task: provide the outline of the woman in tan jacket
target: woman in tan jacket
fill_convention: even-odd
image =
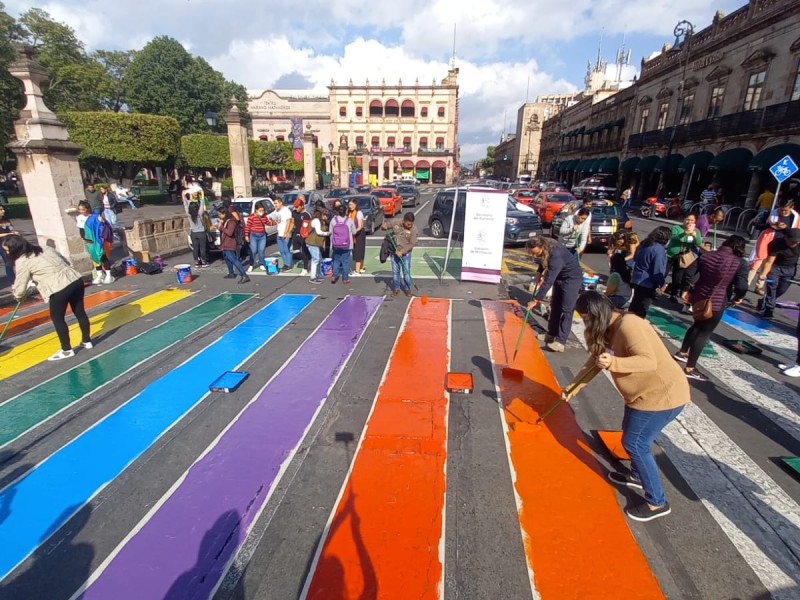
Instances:
[[[631,457],[630,475],[613,472],[607,476],[614,484],[644,490],[644,502],[626,509],[626,514],[636,521],[648,521],[669,514],[671,510],[664,494],[655,460],[651,452],[652,443],[665,426],[676,418],[690,398],[690,389],[685,376],[651,325],[637,315],[619,313],[607,298],[599,293],[589,291],[577,299],[576,308],[586,326],[585,335],[590,357],[575,379],[577,383],[589,370],[608,370],[625,403],[622,431],[622,445]],[[568,401],[591,377],[562,398]]]
[[[18,302],[23,299],[30,281],[34,281],[44,301],[49,303],[50,315],[61,344],[61,349],[47,360],[54,361],[74,357],[74,351],[71,346],[68,327],[65,320],[66,308],[69,304],[82,332],[82,348],[92,348],[89,320],[84,308],[84,285],[80,273],[73,268],[64,257],[51,248],[34,245],[18,235],[11,235],[4,238],[2,244],[16,270],[16,277],[13,287],[13,293]]]

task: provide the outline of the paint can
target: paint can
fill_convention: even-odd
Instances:
[[[320,272],[323,277],[330,277],[332,274],[332,261],[331,257],[326,259],[322,259],[320,265]]]
[[[176,279],[178,284],[192,283],[191,264],[179,264],[175,265],[176,273]]]
[[[278,258],[266,258],[265,261],[268,275],[276,275],[278,272]]]
[[[122,260],[122,265],[125,276],[132,276],[137,274],[138,270],[136,260],[132,258],[127,258]]]

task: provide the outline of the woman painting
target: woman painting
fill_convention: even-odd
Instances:
[[[612,472],[608,474],[609,480],[616,485],[644,490],[644,501],[625,510],[628,517],[634,520],[644,522],[668,515],[671,511],[661,483],[657,466],[651,451],[654,440],[667,424],[677,417],[690,398],[690,389],[686,379],[655,331],[648,323],[636,315],[617,312],[610,301],[598,292],[587,291],[577,300],[576,309],[585,323],[585,337],[590,357],[576,377],[575,384],[591,369],[605,370],[609,372],[625,403],[622,427],[622,445],[631,457],[630,474]],[[568,395],[562,394],[562,399],[567,400],[581,389],[591,378],[575,386]]]

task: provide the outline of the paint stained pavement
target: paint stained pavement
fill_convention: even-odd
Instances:
[[[795,383],[779,376],[774,365],[792,354],[793,332],[781,323],[765,325],[745,311],[730,311],[718,333],[762,344],[761,357],[734,355],[716,335],[700,361],[713,382],[693,387],[693,404],[658,439],[657,456],[673,515],[646,525],[627,521],[622,509],[638,495],[609,486],[606,473],[621,466],[600,442],[596,430],[619,430],[623,404],[610,382],[600,376],[569,405],[559,405],[540,425],[535,423],[586,359],[579,337],[573,337],[565,354],[544,353],[535,338],[542,321],[526,327],[514,365],[524,377],[504,379],[523,322],[518,305],[500,296],[496,287],[437,280],[444,263],[443,248],[419,254],[419,287],[414,298],[386,296],[384,273],[352,280],[350,286],[311,285],[297,277],[260,277],[233,290],[213,271],[203,273],[190,285],[169,289],[169,276],[125,278],[111,290],[86,289],[96,348],[76,353],[75,361],[46,362],[56,342],[42,305],[26,306],[0,349],[0,599],[166,599],[533,598],[796,598],[800,593],[800,481],[777,458],[800,455],[800,393]],[[687,321],[673,312],[656,308],[652,320],[668,345],[680,342]],[[228,370],[246,370],[250,376],[234,393],[209,392],[209,383]],[[473,374],[472,393],[447,393],[444,382],[449,371]]]

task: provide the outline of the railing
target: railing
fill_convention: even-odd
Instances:
[[[423,155],[447,155],[451,153],[451,150],[446,148],[419,148],[418,154]]]

